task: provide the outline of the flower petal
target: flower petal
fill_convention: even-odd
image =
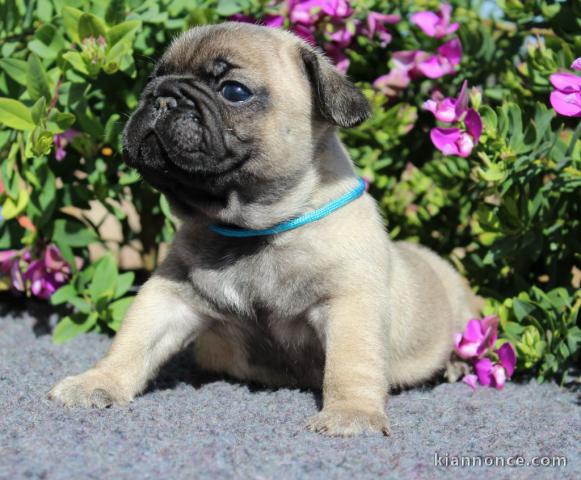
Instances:
[[[566,93],[556,90],[550,94],[550,102],[555,111],[560,114],[569,117],[581,117],[581,93]]]
[[[0,251],[0,271],[4,273],[8,273],[12,267],[12,266],[17,260],[18,255],[20,251],[12,249],[13,250],[6,250]]]
[[[566,93],[581,92],[581,77],[571,73],[565,72],[567,73],[558,73],[550,75],[549,79],[551,83],[556,89]]]
[[[473,109],[469,109],[464,120],[466,127],[467,131],[473,138],[476,144],[478,142],[482,132],[483,127],[481,118],[479,114]]]
[[[465,80],[462,85],[461,89],[455,102],[455,112],[456,118],[460,118],[467,110],[468,102],[467,88],[468,82]]]
[[[468,385],[473,389],[471,390],[475,390],[477,386],[477,382],[478,378],[475,374],[468,374],[470,375],[465,375],[462,380],[462,381]]]
[[[459,38],[453,38],[446,42],[439,47],[438,50],[439,55],[445,58],[454,66],[459,64],[461,60],[463,50]]]
[[[461,131],[457,128],[433,128],[430,132],[430,137],[434,146],[440,150],[445,155],[459,155],[458,146],[456,142],[461,138]]]
[[[508,378],[512,377],[515,368],[516,362],[516,352],[514,348],[510,342],[505,342],[499,349],[495,350],[499,357],[500,362],[506,371]]]
[[[458,155],[464,158],[468,157],[471,153],[473,149],[474,145],[474,140],[472,136],[466,132],[462,132],[460,138],[457,142],[458,148]]]
[[[506,381],[506,373],[504,368],[500,365],[497,364],[492,367],[491,376],[493,380],[493,383],[496,388],[500,390],[503,388]]]
[[[573,62],[570,68],[574,70],[581,70],[581,57],[579,57]]]
[[[261,20],[264,25],[273,28],[280,28],[283,26],[284,22],[284,16],[280,15],[266,14]]]
[[[489,386],[492,382],[492,378],[491,374],[493,365],[490,359],[486,358],[482,358],[477,361],[474,366],[480,384],[485,386]]]
[[[413,14],[410,18],[411,22],[418,26],[425,34],[431,37],[434,37],[436,33],[436,27],[440,21],[440,17],[436,13],[429,11],[423,11]]]

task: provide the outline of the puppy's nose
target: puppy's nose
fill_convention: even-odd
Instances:
[[[169,110],[173,109],[177,107],[177,101],[175,98],[171,97],[158,97],[155,101],[155,108],[159,110]]]

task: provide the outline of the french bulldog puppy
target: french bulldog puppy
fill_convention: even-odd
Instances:
[[[100,407],[131,402],[147,385],[163,363],[180,350],[192,345],[199,366],[240,379],[275,386],[303,386],[323,389],[323,409],[307,422],[308,429],[330,435],[348,436],[367,431],[390,432],[385,409],[389,387],[421,383],[445,367],[453,348],[451,336],[476,315],[476,298],[461,277],[448,264],[426,248],[389,239],[374,200],[366,193],[321,219],[282,233],[234,238],[215,232],[214,225],[247,231],[267,229],[320,208],[354,190],[359,182],[350,159],[338,137],[336,127],[355,127],[371,115],[366,98],[317,51],[290,33],[272,28],[236,23],[193,28],[175,40],[158,64],[124,132],[125,161],[168,198],[181,223],[167,258],[140,290],[106,356],[85,373],[65,378],[52,389],[49,396],[68,406]]]

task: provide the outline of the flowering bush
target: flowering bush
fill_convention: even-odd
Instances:
[[[475,0],[382,2],[378,0],[191,0],[37,1],[14,0],[0,7],[0,216],[0,273],[4,287],[18,294],[48,299],[66,314],[54,333],[58,342],[90,329],[115,331],[132,297],[127,295],[135,280],[133,272],[121,273],[112,254],[98,259],[88,249],[105,242],[89,210],[98,206],[118,221],[122,235],[116,246],[138,248],[144,270],[151,271],[159,259],[158,245],[170,240],[175,228],[166,202],[121,161],[119,134],[127,113],[134,108],[155,60],[175,35],[191,26],[228,20],[262,23],[273,28],[286,27],[321,49],[365,91],[375,115],[359,127],[340,134],[383,212],[392,238],[422,242],[451,260],[486,301],[485,315],[498,317],[499,345],[487,344],[486,353],[466,358],[475,365],[478,382],[499,387],[512,373],[512,353],[499,344],[508,340],[516,347],[517,375],[562,381],[579,358],[579,287],[581,148],[579,120],[581,104],[579,67],[581,52],[579,3],[544,0],[499,3]],[[471,339],[469,331],[458,343],[459,354]],[[140,215],[137,226],[127,211],[130,204]]]

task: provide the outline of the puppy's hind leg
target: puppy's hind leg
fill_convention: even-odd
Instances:
[[[129,402],[146,387],[148,381],[154,376],[165,361],[191,341],[201,331],[204,321],[183,298],[183,284],[157,276],[153,276],[141,289],[129,310],[106,356],[91,369],[82,374],[65,378],[54,386],[49,394],[49,398],[59,401],[67,406],[94,407],[103,408],[113,404],[125,404]]]

